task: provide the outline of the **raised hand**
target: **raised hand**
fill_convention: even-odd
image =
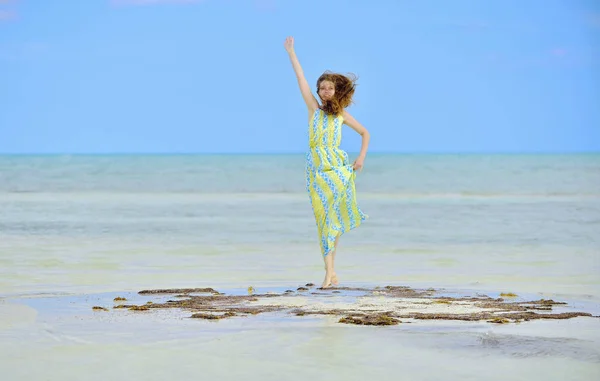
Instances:
[[[287,37],[284,43],[284,46],[287,52],[290,53],[294,51],[294,38],[290,36],[288,37]]]
[[[306,79],[302,68],[294,50],[294,38],[290,36],[285,39],[284,46],[288,54],[296,75],[301,92],[304,100],[308,108],[309,115],[312,115],[319,105],[316,99],[312,93],[309,85]]]

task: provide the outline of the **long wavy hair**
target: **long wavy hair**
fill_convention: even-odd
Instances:
[[[321,109],[328,114],[338,115],[342,113],[345,108],[352,104],[352,100],[355,90],[357,77],[353,74],[344,75],[328,71],[326,71],[317,79],[317,94],[318,94],[320,86],[323,81],[329,81],[333,83],[335,91],[332,99],[325,101],[319,96],[322,101]]]

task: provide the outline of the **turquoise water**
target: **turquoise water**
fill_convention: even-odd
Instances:
[[[304,189],[304,154],[282,155],[80,155],[0,156],[0,192],[74,193],[78,192],[139,193],[178,193],[182,192],[205,193],[302,193]],[[393,193],[400,196],[447,195],[513,196],[518,195],[545,196],[592,196],[597,198],[600,194],[600,154],[532,155],[502,154],[493,155],[459,154],[434,155],[370,154],[358,182],[361,191],[369,193]]]
[[[206,283],[237,287],[251,283],[266,284],[319,279],[322,266],[308,196],[304,193],[303,154],[298,155],[64,156],[0,156],[0,293],[105,291],[146,287]],[[442,287],[483,287],[599,296],[600,200],[600,155],[394,155],[372,154],[357,179],[358,201],[370,218],[361,228],[346,234],[341,241],[337,265],[346,282],[404,282]]]
[[[188,378],[199,374],[218,379],[280,379],[283,373],[314,379],[363,379],[374,376],[389,380],[399,373],[410,379],[502,379],[588,380],[600,375],[598,319],[585,319],[504,326],[474,323],[462,324],[409,324],[387,329],[341,326],[328,318],[295,319],[264,317],[207,323],[169,317],[90,314],[90,305],[98,295],[167,287],[286,288],[323,280],[323,266],[308,196],[304,192],[304,155],[64,156],[0,156],[0,342],[0,365],[12,379],[93,379],[141,379]],[[398,285],[526,294],[600,308],[600,155],[394,155],[371,154],[357,178],[358,201],[370,218],[361,227],[342,236],[335,266],[342,285]]]

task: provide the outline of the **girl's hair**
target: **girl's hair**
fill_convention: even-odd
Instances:
[[[353,74],[344,75],[326,71],[317,79],[317,94],[319,90],[321,82],[326,81],[333,82],[335,91],[332,99],[323,102],[321,109],[328,114],[340,115],[344,109],[350,105],[355,91],[357,77]]]

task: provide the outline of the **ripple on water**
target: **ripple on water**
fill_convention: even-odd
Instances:
[[[475,347],[483,351],[484,354],[493,355],[500,355],[515,358],[554,357],[562,357],[587,362],[600,363],[600,352],[596,349],[591,341],[572,338],[553,338],[489,333],[483,334],[478,334],[474,337],[464,336],[465,340],[473,341],[465,346],[472,348]]]

